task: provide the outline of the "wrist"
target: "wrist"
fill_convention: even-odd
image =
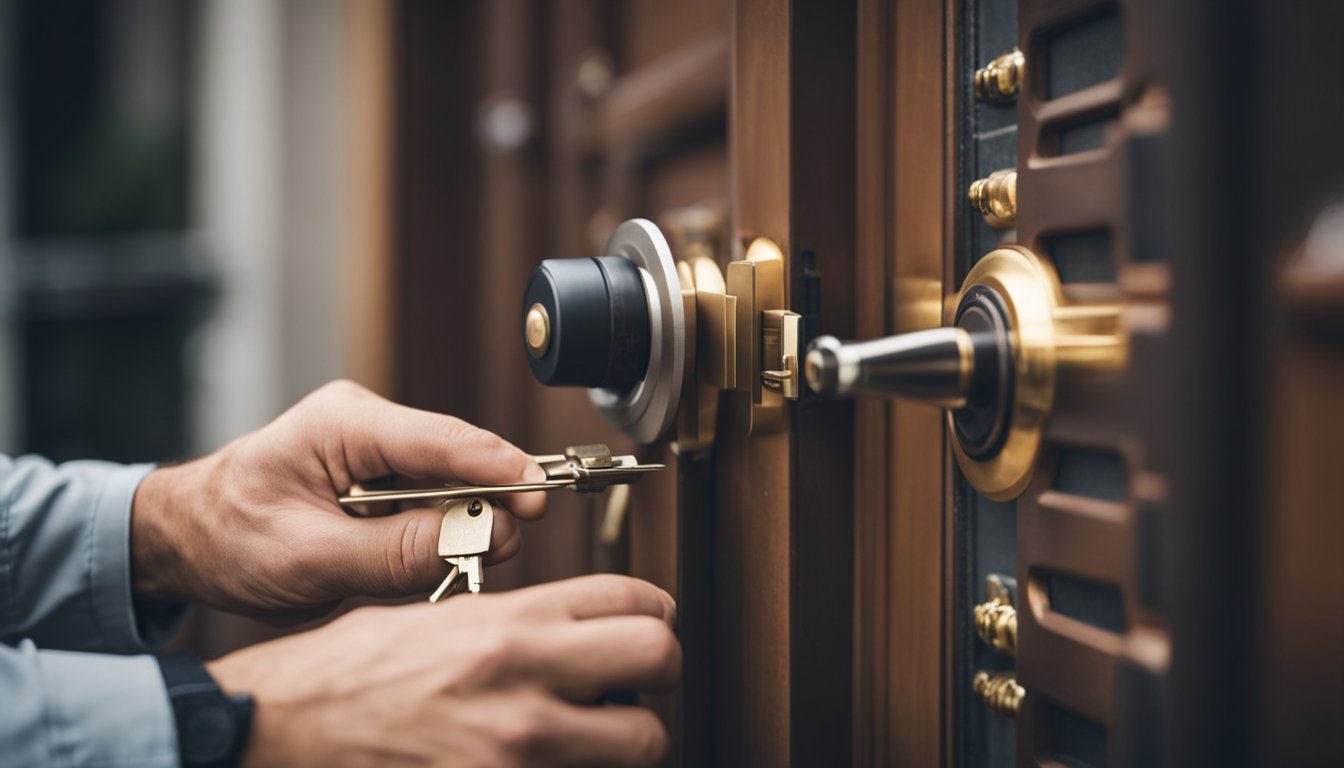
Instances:
[[[136,599],[157,602],[179,602],[191,599],[183,567],[187,559],[179,543],[183,530],[182,515],[190,510],[184,489],[193,488],[193,464],[160,467],[153,470],[142,480],[136,491],[132,505],[130,540],[132,584]]]
[[[267,768],[271,766],[294,766],[300,763],[300,754],[293,754],[287,748],[286,732],[294,729],[281,724],[289,707],[283,696],[277,698],[274,694],[277,688],[267,685],[267,681],[275,677],[277,670],[272,667],[259,669],[246,649],[206,663],[205,668],[224,693],[231,696],[248,695],[253,702],[252,719],[248,740],[239,758],[238,764],[247,768]]]

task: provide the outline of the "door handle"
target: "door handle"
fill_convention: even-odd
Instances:
[[[1025,490],[1037,461],[1054,398],[1057,372],[1064,369],[1105,369],[1123,366],[1128,352],[1119,325],[1119,304],[1071,305],[1066,302],[1054,267],[1024,247],[1006,245],[988,254],[973,267],[957,297],[951,326],[866,341],[846,342],[822,335],[808,347],[804,368],[809,387],[827,398],[876,393],[926,403],[946,409],[954,453],[969,482],[987,496],[1000,501],[1015,498]]]

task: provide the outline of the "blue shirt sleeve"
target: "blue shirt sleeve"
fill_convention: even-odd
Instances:
[[[0,642],[11,645],[26,637],[45,649],[136,652],[161,643],[180,623],[186,607],[167,610],[151,605],[137,618],[132,592],[130,552],[130,519],[135,490],[153,465],[126,466],[94,461],[70,462],[57,466],[42,458],[29,456],[16,459],[0,456]]]
[[[120,653],[142,651],[166,638],[182,620],[185,606],[142,606],[138,619],[131,582],[130,525],[134,493],[151,465],[125,466],[100,462],[71,462],[57,466],[39,457],[0,458],[0,646],[0,765],[94,766],[103,768],[177,766],[176,727],[159,667],[150,655],[124,656],[78,652],[92,650]]]
[[[101,768],[173,768],[179,764],[176,728],[162,676],[154,659],[148,655],[126,656],[39,650],[26,639],[15,647],[0,645],[0,701],[4,701],[0,722],[0,764],[11,766],[41,766]]]

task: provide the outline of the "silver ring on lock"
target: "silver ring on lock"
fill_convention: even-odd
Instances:
[[[623,257],[637,266],[644,285],[649,312],[650,330],[650,359],[644,378],[626,390],[592,388],[588,390],[590,400],[605,421],[628,434],[642,444],[652,443],[672,425],[678,407],[686,365],[686,321],[679,278],[668,243],[656,225],[645,219],[631,219],[620,224],[607,242],[603,255]]]

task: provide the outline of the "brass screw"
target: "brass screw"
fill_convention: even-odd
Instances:
[[[541,303],[534,303],[527,312],[525,323],[525,337],[529,353],[536,358],[543,357],[549,345],[549,317],[546,309]]]
[[[985,217],[990,226],[997,228],[1007,228],[1015,225],[1016,215],[1016,182],[1017,172],[1015,168],[997,170],[984,178],[973,181],[968,190],[968,199],[971,206]]]
[[[1006,717],[1016,717],[1026,690],[1009,674],[980,671],[974,676],[972,686],[974,690],[991,710]]]
[[[1017,97],[1024,73],[1025,59],[1020,49],[1015,47],[976,71],[974,78],[975,93],[979,99],[993,103],[1002,103],[1012,101]]]
[[[999,651],[1011,656],[1015,656],[1017,639],[1017,620],[1015,608],[1004,598],[1000,596],[975,606],[973,610],[974,622],[977,634],[984,642]]]

